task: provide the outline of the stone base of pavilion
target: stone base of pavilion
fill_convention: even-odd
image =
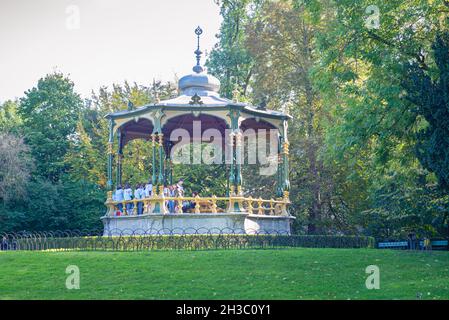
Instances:
[[[291,224],[296,217],[290,216],[281,216],[257,215],[241,212],[235,213],[206,213],[194,214],[190,213],[176,214],[150,214],[127,216],[105,216],[101,218],[104,225],[104,236],[145,235],[195,234],[266,234],[291,235]]]

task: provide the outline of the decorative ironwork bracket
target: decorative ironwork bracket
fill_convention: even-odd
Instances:
[[[192,95],[191,101],[188,103],[191,105],[201,105],[204,103],[201,101],[201,97],[197,94],[196,93],[193,97]]]

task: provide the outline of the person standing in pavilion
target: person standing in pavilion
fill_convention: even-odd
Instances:
[[[180,198],[184,197],[184,191],[183,184],[184,180],[182,179],[180,179],[176,185],[175,187],[175,191],[176,197]],[[182,206],[180,209],[179,204],[177,201],[177,211],[180,212],[181,212],[182,208],[185,205],[186,201],[184,201],[182,202]]]
[[[175,197],[177,196],[176,191],[176,186],[174,185],[170,185],[168,188],[168,196],[171,197]],[[175,200],[168,200],[168,204],[169,213],[175,213]]]
[[[145,184],[144,193],[145,198],[150,198],[153,194],[153,190],[152,192],[153,187],[151,179],[151,177],[148,182],[148,183]],[[151,202],[149,201],[147,201],[147,204],[145,209],[147,213],[151,212]]]
[[[152,196],[152,192],[153,186],[151,180],[151,178],[145,186],[144,193],[145,191],[145,198],[148,198]]]
[[[178,197],[183,197],[184,195],[183,182],[185,181],[182,179],[180,179],[176,185],[176,193]]]
[[[128,182],[125,184],[124,195],[124,200],[126,201],[130,201],[132,200],[133,192]],[[134,207],[132,202],[127,202],[126,205],[126,210],[128,215],[131,215],[132,213],[133,207]]]
[[[137,184],[134,193],[134,199],[140,200],[144,198],[145,194],[145,192],[142,184]],[[138,201],[137,204],[137,213],[138,215],[142,215],[143,213],[143,203],[142,201]]]
[[[124,192],[121,185],[119,184],[116,189],[113,196],[113,201],[118,202],[117,207],[118,210],[121,214],[123,211],[123,203],[122,203],[124,199]]]

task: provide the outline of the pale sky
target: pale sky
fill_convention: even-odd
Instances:
[[[17,97],[22,97],[25,91],[36,85],[38,79],[55,70],[61,71],[70,77],[75,84],[75,90],[84,97],[88,97],[92,89],[96,90],[103,85],[109,86],[113,83],[121,83],[125,80],[148,86],[154,79],[173,80],[175,74],[181,76],[190,72],[195,63],[194,53],[196,42],[195,28],[200,25],[204,31],[201,40],[201,51],[210,51],[217,40],[215,36],[219,30],[221,20],[218,7],[213,0],[0,0],[0,102]]]

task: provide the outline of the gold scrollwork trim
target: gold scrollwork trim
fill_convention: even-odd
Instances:
[[[284,154],[287,154],[288,156],[289,152],[289,142],[284,142],[283,146],[283,150]]]

